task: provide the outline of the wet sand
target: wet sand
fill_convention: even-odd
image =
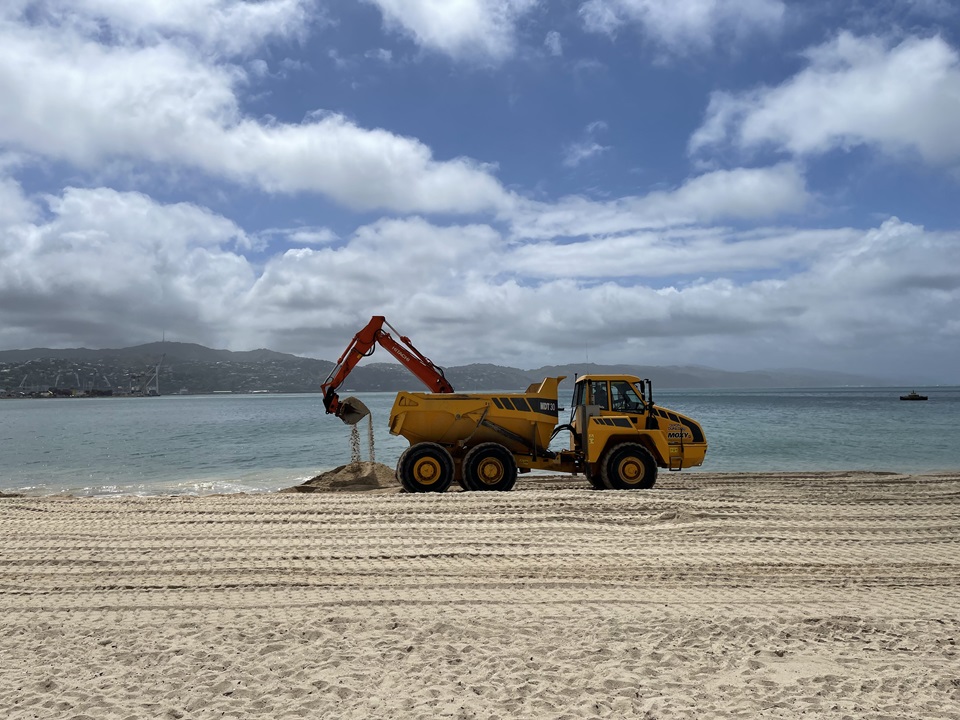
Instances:
[[[4,718],[444,718],[960,718],[960,473],[905,475],[867,473],[663,474],[655,491],[593,492],[582,482],[523,478],[513,493],[400,494],[391,490],[152,498],[0,498],[0,707]]]

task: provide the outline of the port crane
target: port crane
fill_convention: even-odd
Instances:
[[[131,381],[130,388],[130,394],[142,396],[159,396],[159,372],[166,354],[163,354],[153,370],[152,374],[142,373],[131,373],[129,377]],[[135,389],[133,383],[139,383]]]
[[[74,389],[78,392],[82,390],[82,386],[78,372],[75,370],[59,370],[55,379],[54,388],[59,390],[60,388],[61,377],[68,377],[72,375],[75,381]],[[71,388],[65,388],[69,390]]]
[[[151,377],[144,386],[144,395],[158,396],[160,395],[159,386],[159,374],[162,363],[165,358],[165,352],[158,361]]]

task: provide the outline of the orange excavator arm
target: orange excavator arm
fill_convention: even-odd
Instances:
[[[386,349],[421,381],[430,391],[438,393],[453,393],[454,389],[444,376],[443,370],[416,349],[408,337],[401,335],[386,321],[384,316],[373,316],[368,324],[356,334],[321,387],[327,414],[334,414],[349,424],[354,424],[366,414],[365,408],[359,409],[346,401],[340,401],[337,391],[349,374],[361,359],[372,354],[377,343]],[[385,325],[396,334],[397,338],[382,328]]]

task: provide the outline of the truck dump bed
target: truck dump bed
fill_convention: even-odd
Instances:
[[[493,441],[505,446],[512,452],[539,454],[547,450],[558,418],[558,386],[564,376],[545,378],[541,383],[531,385],[525,393],[444,394],[399,392],[392,409],[389,424],[391,433],[404,437],[413,445],[420,442],[433,442],[452,448],[469,448],[484,442]]]

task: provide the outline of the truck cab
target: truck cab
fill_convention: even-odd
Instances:
[[[621,413],[630,413],[643,414],[649,401],[649,382],[632,376],[607,376],[591,375],[578,378],[574,390],[573,406],[588,405],[596,406],[600,411],[613,411]],[[571,421],[576,420],[572,416]]]
[[[651,381],[630,375],[584,375],[576,379],[571,408],[571,450],[576,450],[582,459],[583,470],[594,486],[618,488],[653,487],[658,467],[675,470],[702,465],[708,445],[701,426],[690,418],[674,411],[657,406],[653,400]]]

